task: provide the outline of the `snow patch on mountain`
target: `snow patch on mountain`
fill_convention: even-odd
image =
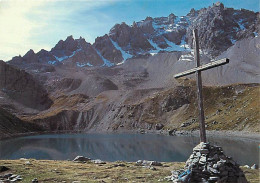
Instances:
[[[82,63],[76,62],[76,65],[79,67],[85,67],[86,66],[93,67],[93,65],[88,62],[89,63]]]
[[[166,51],[186,51],[188,50],[180,45],[177,45],[174,43],[165,38],[164,38],[166,42],[166,43],[170,46],[163,50]]]
[[[186,29],[188,27],[189,23],[189,21],[187,17],[185,16],[177,17],[179,16],[175,17],[174,22],[175,23],[171,24],[163,23],[167,21],[166,18],[168,17],[162,17],[166,19],[160,19],[162,20],[155,19],[152,23],[153,28],[156,30],[158,36],[159,35],[164,34],[166,32],[170,32],[177,31],[179,29]]]
[[[235,42],[238,41],[232,38],[229,40],[233,43],[231,44],[235,44]]]
[[[100,52],[96,49],[95,49],[98,55],[100,56],[104,63],[102,66],[102,67],[106,66],[109,67],[114,66],[114,64],[110,62],[110,61],[104,58]]]
[[[186,35],[185,34],[182,38],[181,42],[180,47],[183,47],[186,51],[190,51],[190,47],[189,46],[186,42],[185,39],[186,39]]]
[[[59,62],[63,62],[62,61],[69,58],[69,56],[58,57],[54,55],[55,59],[59,61]]]
[[[149,43],[154,47],[154,49],[149,51],[149,52],[152,56],[156,55],[159,51],[164,50],[162,49],[155,43],[150,39],[148,39]]]
[[[133,57],[134,56],[130,54],[125,51],[115,42],[111,39],[110,39],[115,48],[120,51],[124,60],[123,61],[123,62],[128,59]]]
[[[73,52],[72,54],[68,56],[58,57],[54,55],[53,55],[57,61],[58,60],[60,62],[64,61],[65,60],[74,56],[77,52],[81,51],[81,48],[78,49],[74,51]]]
[[[164,38],[166,42],[166,43],[170,46],[164,49],[160,48],[157,44],[150,39],[148,39],[149,43],[154,47],[154,49],[149,51],[149,52],[152,56],[157,54],[158,52],[163,51],[170,51],[168,52],[175,51],[190,51],[190,49],[188,45],[187,45],[185,41],[185,37],[183,37],[183,38],[180,45],[177,45],[174,43],[165,38]]]
[[[240,28],[240,30],[245,30],[245,27],[242,23],[243,19],[241,19],[237,22]]]
[[[48,61],[48,64],[55,65],[56,63],[56,61]]]

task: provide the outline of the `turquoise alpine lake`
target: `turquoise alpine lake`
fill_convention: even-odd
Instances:
[[[115,161],[119,160],[126,161],[149,160],[153,160],[165,162],[181,162],[186,161],[192,152],[193,147],[199,143],[199,138],[195,136],[170,136],[151,134],[90,134],[60,134],[40,135],[20,137],[0,141],[0,159],[9,159],[30,158],[39,159],[62,160],[72,160],[79,155],[88,157],[92,159],[100,159],[106,161]],[[259,162],[259,141],[239,138],[209,137],[209,142],[222,147],[226,155],[230,156],[240,164],[243,165],[251,165]]]

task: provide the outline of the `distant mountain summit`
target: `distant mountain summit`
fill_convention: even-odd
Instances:
[[[216,57],[233,45],[237,41],[244,38],[258,36],[260,30],[259,25],[259,12],[255,12],[243,9],[239,10],[224,7],[223,3],[217,3],[212,6],[207,8],[203,8],[199,10],[191,9],[187,15],[183,16],[177,16],[172,13],[167,17],[158,17],[156,18],[148,17],[144,20],[128,25],[126,23],[116,24],[106,35],[96,38],[93,44],[87,43],[84,38],[75,39],[69,35],[65,41],[61,40],[50,51],[42,50],[35,54],[33,50],[29,50],[24,56],[15,57],[8,63],[16,65],[21,65],[30,63],[34,63],[56,65],[66,65],[74,67],[111,66],[120,64],[130,58],[151,54],[153,55],[159,52],[188,51],[192,48],[192,40],[193,42],[192,31],[194,28],[198,29],[201,51],[210,57]]]

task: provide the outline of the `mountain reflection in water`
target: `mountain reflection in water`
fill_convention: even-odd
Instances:
[[[40,135],[23,137],[0,141],[0,159],[17,159],[22,158],[49,159],[62,160],[73,159],[78,155],[82,155],[94,159],[100,159],[106,161],[114,161],[118,160],[131,161],[136,161],[140,159],[163,161],[167,162],[172,161],[186,161],[191,153],[194,146],[199,143],[199,137],[183,136],[167,136],[151,134],[81,134],[54,134],[52,135]],[[222,146],[226,154],[234,158],[238,163],[251,165],[259,162],[259,151],[257,141],[226,138],[209,138],[210,143]]]

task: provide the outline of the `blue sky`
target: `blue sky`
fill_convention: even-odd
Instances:
[[[70,0],[72,1],[64,0],[0,0],[0,58],[6,61],[17,55],[24,55],[30,49],[38,51],[42,48],[49,50],[61,39],[66,39],[67,36],[71,35],[75,38],[84,37],[88,42],[93,43],[96,37],[108,33],[114,24],[124,22],[131,25],[133,21],[139,21],[149,16],[154,17],[167,16],[171,13],[178,15],[185,15],[193,8],[198,9],[209,6],[218,1],[210,0]],[[225,6],[237,9],[243,8],[255,11],[259,11],[259,0],[222,0]]]

